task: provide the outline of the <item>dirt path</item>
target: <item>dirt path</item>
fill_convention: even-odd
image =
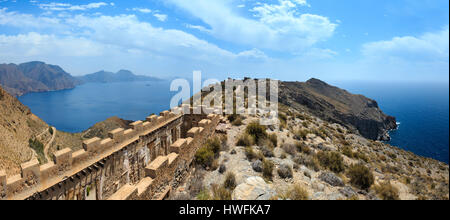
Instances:
[[[56,133],[57,131],[55,127],[52,127],[53,131],[53,134],[51,139],[44,147],[44,154],[47,161],[50,162],[51,160],[48,155],[48,151],[54,140],[56,136]]]

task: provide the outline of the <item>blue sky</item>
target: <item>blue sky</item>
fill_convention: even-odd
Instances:
[[[191,76],[193,70],[201,70],[205,76],[218,78],[250,76],[302,81],[312,77],[328,80],[427,81],[448,82],[449,60],[449,2],[445,0],[340,0],[272,0],[268,1],[250,0],[168,0],[88,1],[0,0],[0,63],[18,63],[36,60],[59,65],[72,75],[81,75],[101,70],[116,71],[120,69],[128,69],[139,74],[162,77]]]

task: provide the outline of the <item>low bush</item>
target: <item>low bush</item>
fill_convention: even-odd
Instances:
[[[204,168],[210,167],[213,165],[214,159],[214,153],[209,147],[205,146],[203,146],[196,152],[195,157],[195,162],[200,165]]]
[[[306,140],[307,134],[308,136],[308,131],[305,129],[301,129],[296,131],[295,130],[294,137],[296,140]]]
[[[301,142],[297,142],[296,145],[297,151],[305,154],[311,154],[311,152],[312,152],[310,147],[309,147],[305,144]]]
[[[316,157],[312,156],[302,155],[298,155],[294,158],[294,162],[300,165],[304,165],[309,168],[317,172],[318,171],[320,170],[320,164]]]
[[[254,143],[254,139],[249,134],[245,133],[243,134],[239,137],[237,142],[236,144],[237,146],[241,146],[248,147],[253,145]]]
[[[320,163],[322,167],[326,168],[333,172],[337,173],[341,173],[345,169],[342,156],[341,157],[340,153],[334,152],[325,152],[321,151],[317,154],[317,158]]]
[[[269,160],[265,159],[264,161],[263,159],[263,176],[266,178],[271,179],[273,175],[274,164]]]
[[[267,138],[268,135],[266,131],[266,127],[262,125],[260,125],[258,121],[254,121],[249,124],[246,129],[246,133],[253,137],[255,143],[260,143],[260,140]]]
[[[222,144],[220,139],[218,137],[214,137],[207,140],[205,146],[210,149],[210,150],[214,152],[215,155],[218,155],[220,152]]]
[[[355,186],[361,189],[365,190],[371,187],[371,186],[374,182],[374,177],[371,171],[365,166],[361,164],[357,164],[350,167],[348,173],[349,178],[350,176],[350,183]]]
[[[351,148],[350,146],[344,146],[342,149],[342,153],[346,156],[350,158],[354,158],[354,153]]]
[[[282,148],[284,151],[285,152],[293,156],[295,156],[297,153],[297,149],[295,145],[289,144],[284,144],[282,147]]]
[[[307,191],[304,188],[299,185],[292,185],[287,194],[288,199],[295,200],[308,200],[309,196]]]
[[[288,178],[292,178],[293,177],[293,173],[292,169],[289,165],[285,164],[283,164],[278,168],[278,172],[277,170],[279,176],[284,179]]]
[[[212,200],[231,200],[231,193],[228,189],[223,186],[219,186],[215,184],[214,183],[211,187],[212,195]]]
[[[384,200],[399,200],[399,193],[397,188],[393,186],[392,186],[390,182],[386,183],[381,184],[375,188],[376,191],[380,198]]]
[[[210,200],[211,198],[211,196],[208,190],[207,189],[203,189],[199,194],[198,193],[196,197],[197,199],[198,200]]]
[[[277,147],[278,145],[278,138],[276,134],[270,134],[268,137],[268,138],[273,145],[273,147]]]
[[[225,180],[223,184],[224,187],[230,190],[234,190],[234,189],[236,186],[236,177],[234,173],[230,172],[229,171],[226,175]]]

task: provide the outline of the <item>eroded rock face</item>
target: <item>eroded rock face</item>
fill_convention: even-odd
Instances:
[[[275,190],[260,177],[253,176],[255,177],[250,177],[245,180],[245,182],[237,186],[233,192],[232,197],[233,200],[268,200],[275,196],[276,196],[276,194]]]

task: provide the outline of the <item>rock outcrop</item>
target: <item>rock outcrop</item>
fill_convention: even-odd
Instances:
[[[272,197],[276,195],[276,193],[269,184],[268,184],[260,177],[253,176],[246,179],[245,182],[237,186],[234,190],[232,195],[232,199],[235,200],[268,200],[272,198]]]
[[[397,128],[396,119],[383,113],[380,109],[376,101],[365,97],[361,95],[352,94],[346,91],[330,85],[317,79],[311,79],[306,82],[280,82],[279,97],[281,103],[299,111],[305,111],[331,123],[338,123],[361,135],[366,138],[373,140],[382,140],[386,141],[390,139],[388,131]]]

